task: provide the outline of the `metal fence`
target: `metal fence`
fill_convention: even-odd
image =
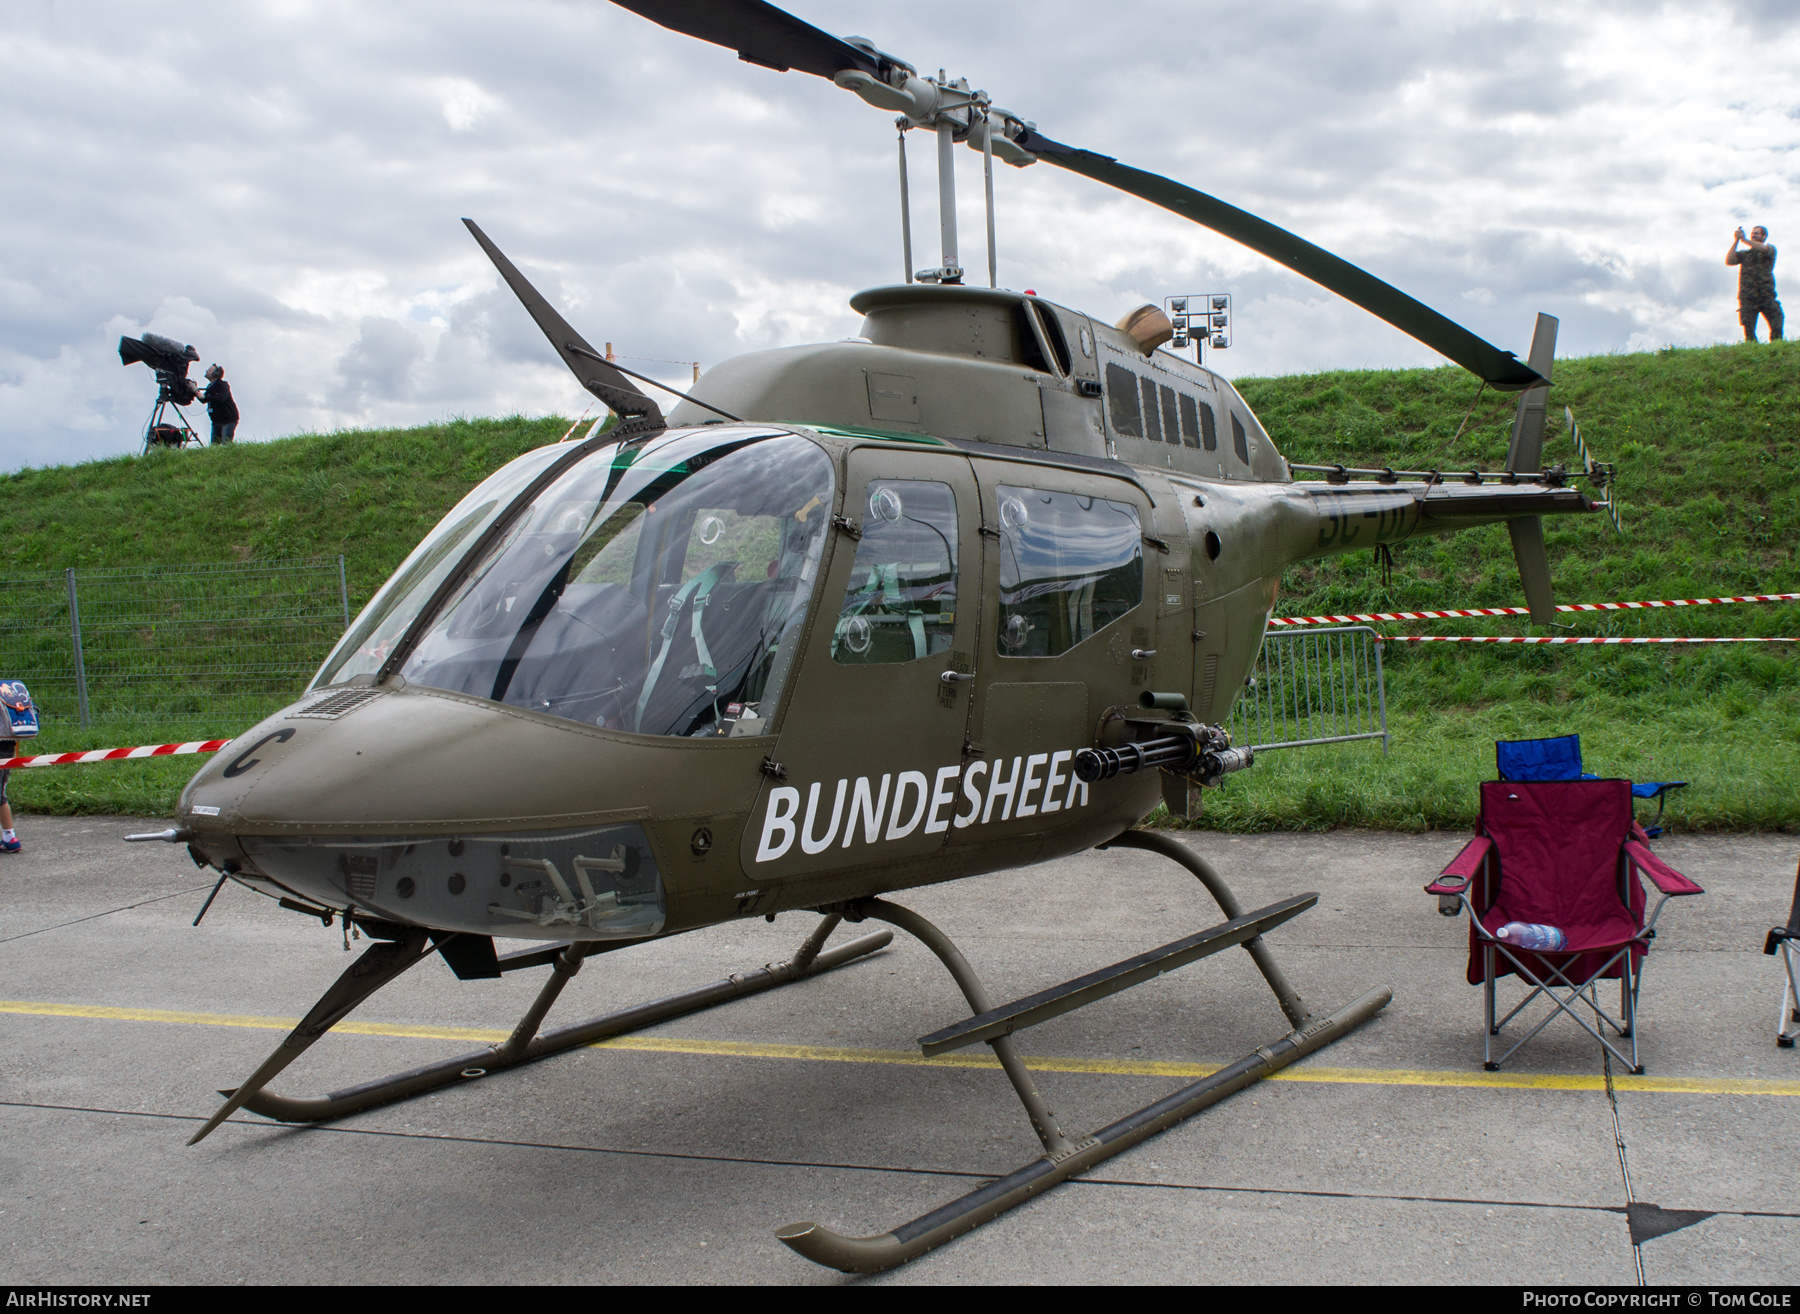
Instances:
[[[1309,630],[1267,632],[1252,671],[1251,680],[1232,710],[1230,725],[1234,742],[1262,749],[1381,739],[1384,756],[1389,746],[1380,637],[1366,625]]]
[[[0,677],[24,679],[41,709],[47,738],[59,727],[113,727],[225,735],[236,734],[296,696],[349,622],[349,605],[343,556],[236,564],[80,570],[0,577]]]

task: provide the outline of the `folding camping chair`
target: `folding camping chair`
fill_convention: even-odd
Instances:
[[[1800,1034],[1800,948],[1795,947],[1800,943],[1800,867],[1797,867],[1794,897],[1786,927],[1771,927],[1762,952],[1772,956],[1779,953],[1782,958],[1786,976],[1776,1042],[1779,1047],[1792,1048]]]
[[[1622,779],[1483,783],[1477,836],[1425,891],[1440,896],[1440,910],[1451,916],[1466,908],[1471,923],[1467,981],[1485,986],[1484,1067],[1493,1071],[1560,1013],[1571,1017],[1634,1073],[1644,1072],[1638,1058],[1637,1003],[1643,961],[1655,934],[1655,923],[1667,898],[1702,893],[1701,888],[1665,864],[1634,834],[1631,783]],[[1509,922],[1555,926],[1565,934],[1564,951],[1530,953],[1494,935]],[[1540,994],[1555,1008],[1496,1060],[1494,1036]],[[1514,973],[1530,988],[1524,1000],[1496,1021],[1497,978]],[[1598,982],[1620,978],[1622,1018],[1614,1018],[1598,1003]],[[1641,875],[1647,876],[1662,895],[1647,919]],[[1629,1058],[1609,1041],[1600,1025],[1631,1041]],[[1596,1026],[1571,1006],[1579,1001],[1593,1010]]]
[[[1600,778],[1583,772],[1579,734],[1551,738],[1496,742],[1496,755],[1499,781],[1591,780]],[[1653,839],[1664,831],[1661,824],[1667,792],[1687,786],[1685,781],[1632,783],[1633,799],[1656,799],[1658,807],[1653,824],[1645,829],[1645,835]]]

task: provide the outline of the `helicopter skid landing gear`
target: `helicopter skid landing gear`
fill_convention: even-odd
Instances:
[[[877,919],[907,930],[933,951],[950,971],[975,1013],[973,1019],[922,1038],[920,1045],[928,1055],[984,1040],[993,1048],[1044,1147],[1043,1156],[881,1236],[849,1237],[810,1221],[778,1229],[776,1237],[813,1262],[848,1273],[876,1272],[907,1262],[1170,1127],[1343,1036],[1374,1015],[1393,998],[1390,988],[1376,988],[1326,1017],[1313,1020],[1271,957],[1260,933],[1311,907],[1317,896],[1299,896],[1244,915],[1232,893],[1211,867],[1182,845],[1163,836],[1133,830],[1110,843],[1162,853],[1192,871],[1206,885],[1230,920],[1222,925],[996,1009],[965,959],[941,930],[915,912],[876,898],[843,907],[851,920]],[[1234,1063],[1076,1141],[1061,1131],[1015,1048],[1010,1032],[1076,1009],[1179,966],[1239,943],[1250,952],[1295,1029]]]
[[[221,1092],[228,1100],[187,1143],[197,1143],[240,1107],[281,1122],[318,1123],[471,1080],[825,972],[880,949],[893,939],[890,931],[861,937],[825,953],[820,949],[842,919],[826,915],[791,960],[738,974],[702,987],[597,1018],[538,1034],[541,1022],[587,954],[630,944],[571,943],[551,960],[552,975],[506,1041],[493,1046],[315,1098],[286,1097],[263,1091],[262,1087],[363,1000],[427,955],[433,947],[425,931],[411,932],[398,942],[377,941],[340,977],[276,1051],[238,1089]]]

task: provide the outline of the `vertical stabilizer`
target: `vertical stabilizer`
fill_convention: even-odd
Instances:
[[[1506,467],[1510,471],[1535,472],[1540,468],[1543,438],[1546,425],[1547,403],[1559,321],[1555,317],[1540,313],[1537,317],[1529,355],[1529,365],[1547,382],[1522,391],[1517,405]]]
[[[1535,472],[1540,469],[1547,412],[1547,403],[1559,320],[1542,312],[1537,316],[1529,356],[1530,367],[1547,382],[1525,390],[1518,401],[1506,465],[1510,472]],[[1508,521],[1508,529],[1532,623],[1549,626],[1555,616],[1555,605],[1541,517],[1533,517]]]

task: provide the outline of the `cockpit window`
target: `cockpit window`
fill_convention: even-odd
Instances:
[[[569,452],[553,444],[521,455],[477,486],[425,537],[364,608],[317,673],[310,687],[321,687],[376,673],[416,618],[469,549],[537,476]]]
[[[427,627],[399,672],[410,683],[446,689],[603,727],[659,735],[707,736],[756,734],[767,728],[782,688],[816,575],[834,492],[831,461],[817,445],[795,435],[711,429],[673,431],[648,443],[598,450],[545,487],[473,566]]]
[[[1143,577],[1141,525],[1134,506],[1093,496],[1001,485],[996,488],[1000,523],[1000,603],[998,650],[1001,655],[1017,657],[1055,656],[1076,646],[1137,606],[1142,599]]]

